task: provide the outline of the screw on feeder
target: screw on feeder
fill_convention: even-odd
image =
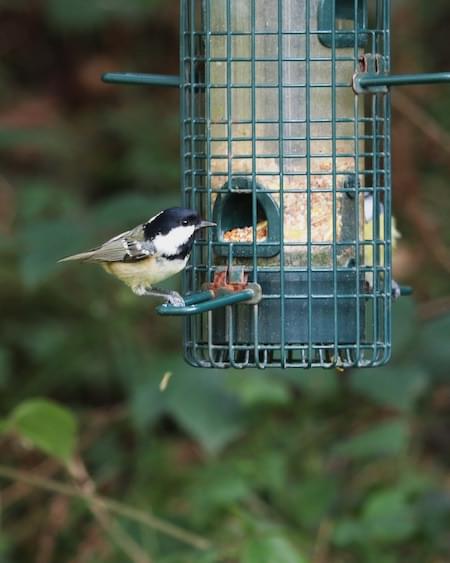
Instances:
[[[390,0],[259,0],[258,5],[252,0],[213,2],[198,0],[181,0],[180,77],[129,73],[108,73],[102,78],[108,82],[180,87],[181,111],[182,189],[184,204],[195,208],[218,223],[212,236],[195,242],[191,267],[184,273],[185,307],[160,306],[159,314],[186,316],[184,339],[185,357],[190,363],[202,367],[321,367],[378,366],[388,361],[391,348],[391,305],[396,293],[409,294],[409,288],[397,288],[391,277],[392,246],[390,132],[391,114],[389,88],[396,85],[450,82],[450,73],[390,75]],[[365,200],[370,195],[373,215],[369,226],[365,220]]]

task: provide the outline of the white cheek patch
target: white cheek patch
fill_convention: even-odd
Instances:
[[[163,235],[161,234],[157,235],[152,241],[157,253],[169,256],[177,254],[180,247],[186,243],[194,233],[195,229],[195,225],[189,225],[185,226],[179,226],[173,229],[168,233]]]

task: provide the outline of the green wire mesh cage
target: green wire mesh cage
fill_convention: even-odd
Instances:
[[[187,291],[196,292],[206,284],[243,287],[254,283],[260,292],[258,299],[186,319],[185,346],[187,361],[200,366],[304,367],[342,365],[381,365],[390,355],[391,275],[390,167],[389,148],[389,96],[373,95],[370,100],[355,95],[350,82],[365,52],[381,58],[387,71],[389,60],[388,42],[389,24],[386,2],[357,2],[330,2],[315,0],[222,0],[211,2],[184,2],[182,18],[183,142],[185,204],[201,210],[218,224],[211,240],[198,241],[185,280]],[[371,198],[373,219],[369,230],[364,229],[364,197]]]
[[[146,75],[109,75],[109,81],[174,85],[180,86],[182,183],[184,205],[199,210],[203,217],[218,225],[195,242],[191,261],[184,274],[185,307],[160,306],[160,313],[185,315],[184,344],[186,361],[201,367],[318,367],[377,366],[388,362],[391,349],[391,305],[397,288],[390,275],[393,234],[391,219],[390,102],[388,85],[450,80],[449,74],[389,76],[389,0],[181,0],[180,78]]]

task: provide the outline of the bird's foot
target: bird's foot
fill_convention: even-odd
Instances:
[[[167,299],[166,303],[175,307],[183,307],[185,306],[185,302],[184,300],[180,294],[174,291],[170,292],[167,296],[166,295]]]
[[[136,290],[134,291],[139,295],[152,296],[159,297],[163,298],[166,302],[166,304],[177,307],[185,307],[185,302],[181,295],[177,292],[172,290],[165,289],[153,287],[146,287],[145,290],[141,290],[138,294]]]

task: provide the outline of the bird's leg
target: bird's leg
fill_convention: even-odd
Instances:
[[[152,296],[161,297],[165,299],[168,304],[178,307],[185,307],[185,301],[179,293],[175,291],[161,288],[149,287],[145,289],[144,295],[148,296]]]

